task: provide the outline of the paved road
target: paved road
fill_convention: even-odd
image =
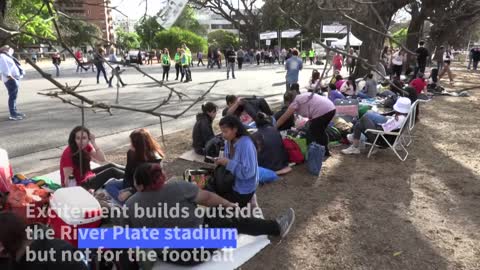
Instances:
[[[0,91],[0,147],[7,150],[15,165],[26,170],[31,170],[35,162],[58,158],[59,152],[66,144],[70,130],[81,122],[80,110],[58,100],[36,94],[56,90],[52,84],[38,75],[35,71],[27,67],[27,76],[21,83],[18,101],[18,106],[21,111],[27,114],[28,118],[22,121],[8,121],[7,90]],[[269,102],[279,102],[284,91],[284,79],[285,73],[282,66],[247,66],[245,69],[236,73],[237,80],[226,80],[226,70],[207,70],[201,67],[192,69],[194,83],[183,84],[173,81],[175,72],[171,70],[169,85],[193,98],[198,97],[211,86],[214,80],[220,81],[207,97],[207,101],[213,101],[222,107],[225,105],[224,98],[226,94],[269,96]],[[87,110],[85,114],[86,124],[100,139],[100,141],[112,148],[127,144],[129,131],[141,127],[149,127],[156,136],[160,134],[158,118],[140,113],[124,111],[113,111],[113,117],[104,112],[93,112]],[[128,86],[120,89],[120,104],[142,108],[153,107],[169,93],[165,90],[133,69],[127,69],[122,76]],[[116,92],[115,88],[108,88],[104,80],[100,80],[101,84],[97,84],[93,72],[76,73],[73,64],[66,62],[62,67],[62,75],[59,81],[71,85],[83,81],[77,91],[92,99],[105,102],[115,102]],[[194,116],[200,109],[199,103],[180,119],[164,119],[164,126],[166,134],[193,126]],[[174,113],[184,110],[191,102],[180,102],[175,98],[168,104],[160,109],[165,112]],[[161,66],[144,66],[144,69],[157,78],[161,78]],[[301,74],[300,81],[307,81],[313,67],[307,66]],[[47,65],[46,70],[53,72],[53,68]]]

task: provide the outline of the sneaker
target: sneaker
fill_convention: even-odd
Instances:
[[[359,148],[352,145],[350,147],[341,151],[343,154],[350,155],[360,154],[360,150]]]
[[[16,117],[12,116],[9,116],[9,120],[14,121],[24,120],[23,119],[23,117],[19,116],[14,116]]]
[[[283,238],[287,235],[295,220],[295,211],[291,208],[289,208],[286,213],[276,219],[277,222],[280,228],[280,237]]]
[[[20,117],[23,118],[21,119],[26,118],[26,114],[19,112],[18,111],[16,115],[18,116],[16,117]]]

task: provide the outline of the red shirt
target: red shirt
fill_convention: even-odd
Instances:
[[[73,168],[73,174],[76,180],[78,186],[79,185],[80,185],[96,174],[91,171],[84,172],[83,176],[80,175],[80,171],[79,167],[73,164],[72,155],[70,146],[67,146],[64,151],[61,157],[60,162],[60,174],[62,182],[63,183],[64,176],[64,172],[63,169],[67,167]],[[88,144],[84,151],[90,154],[93,150],[93,146],[90,144]]]
[[[427,85],[424,79],[420,78],[415,78],[410,84],[410,86],[416,89],[417,94],[419,94],[424,90]]]

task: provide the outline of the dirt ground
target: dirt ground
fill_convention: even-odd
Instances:
[[[344,156],[339,152],[344,146],[335,147],[331,158],[324,163],[321,176],[317,179],[308,175],[304,166],[295,167],[293,172],[275,183],[258,187],[257,196],[266,218],[274,218],[289,206],[296,210],[296,222],[289,235],[280,242],[274,239],[270,245],[240,269],[434,269],[480,269],[480,160],[478,139],[480,135],[480,92],[479,73],[461,73],[455,70],[457,83],[452,90],[469,89],[470,97],[435,97],[433,101],[421,106],[421,120],[416,129],[414,143],[408,148],[410,155],[406,162],[399,161],[391,151],[380,151],[368,160],[365,155],[355,156]],[[171,175],[181,175],[186,168],[193,168],[198,165],[175,159],[190,148],[191,132],[184,132],[167,136],[165,149],[168,156],[165,166]],[[108,158],[124,164],[125,148],[110,154]]]

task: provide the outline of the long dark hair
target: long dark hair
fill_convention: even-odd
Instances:
[[[250,135],[238,117],[231,115],[227,115],[220,120],[219,125],[220,127],[224,127],[231,128],[231,129],[236,128],[237,130],[236,134],[236,138],[239,138],[243,136],[248,136]]]
[[[166,156],[158,143],[147,129],[142,128],[133,131],[130,135],[131,144],[135,149],[135,157],[137,162],[144,162],[153,161],[157,159],[155,155],[157,152],[163,158]]]
[[[83,126],[76,126],[70,133],[68,141],[68,144],[70,148],[71,152],[71,158],[74,165],[80,169],[80,175],[82,175],[86,172],[91,170],[90,165],[91,158],[89,153],[82,149],[79,149],[75,139],[78,132],[82,131],[87,134],[88,138],[90,138],[90,133],[89,129]],[[80,156],[81,154],[81,158],[80,160]]]
[[[272,126],[271,119],[271,118],[264,113],[262,112],[258,112],[260,113],[257,113],[255,122],[258,129],[259,128],[265,127]]]
[[[144,163],[139,165],[135,171],[134,180],[137,185],[143,185],[145,191],[152,191],[161,189],[164,185],[166,180],[162,168],[159,164],[149,163]]]

